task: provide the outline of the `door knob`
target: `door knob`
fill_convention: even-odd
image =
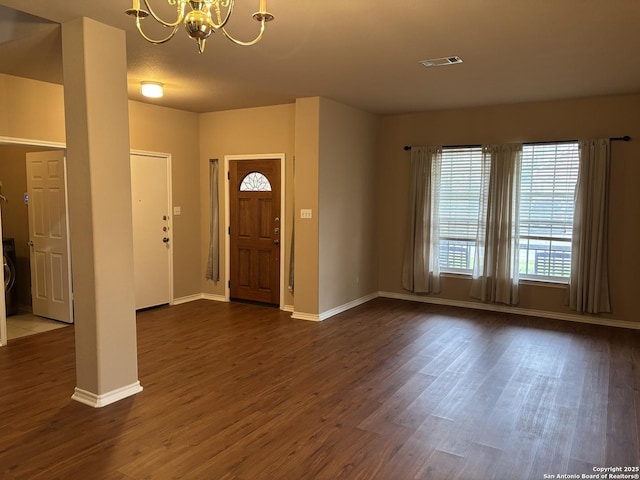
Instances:
[[[170,239],[167,237],[163,237],[162,241],[165,243],[168,243]]]
[[[272,242],[276,245],[279,245],[280,241],[277,239],[276,239]]]
[[[34,246],[34,242],[32,241],[28,241],[27,244],[28,246],[32,247]]]

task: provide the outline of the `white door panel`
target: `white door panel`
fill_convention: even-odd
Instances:
[[[67,221],[65,164],[64,151],[57,150],[42,152],[28,153],[26,159],[29,223],[30,255],[33,314],[69,323],[73,323],[73,311],[72,306],[68,226]]]
[[[132,206],[134,253],[134,264],[136,309],[144,308],[171,303],[172,298],[171,275],[171,223],[169,215],[170,202],[169,195],[169,179],[168,158],[142,155],[131,155]]]

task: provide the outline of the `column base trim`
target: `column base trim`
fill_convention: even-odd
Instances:
[[[76,387],[74,393],[71,398],[76,401],[95,408],[100,408],[116,402],[125,398],[136,394],[144,390],[139,381],[138,381],[130,385],[99,395]]]

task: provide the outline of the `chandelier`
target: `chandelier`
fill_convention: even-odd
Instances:
[[[246,46],[254,45],[262,38],[265,28],[265,23],[275,19],[266,9],[266,0],[259,0],[259,10],[251,16],[260,23],[260,29],[258,34],[253,40],[247,41],[236,40],[225,28],[233,12],[235,0],[167,0],[168,4],[176,7],[177,17],[175,21],[168,22],[160,18],[152,9],[149,0],[143,0],[146,10],[140,8],[140,0],[133,0],[133,5],[131,9],[126,10],[126,14],[135,17],[136,25],[139,32],[144,39],[153,44],[162,44],[174,37],[181,23],[183,23],[189,37],[197,41],[199,54],[204,51],[206,39],[217,30],[222,31],[224,35],[235,44]],[[151,38],[143,32],[141,21],[150,16],[163,26],[172,29],[166,37],[156,40]],[[191,10],[186,12],[188,4]]]

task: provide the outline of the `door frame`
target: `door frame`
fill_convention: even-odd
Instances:
[[[165,159],[166,163],[167,186],[168,192],[168,203],[167,207],[168,217],[168,225],[170,242],[169,243],[169,290],[170,294],[169,305],[174,305],[174,257],[173,244],[175,239],[173,227],[173,216],[172,183],[172,178],[171,174],[172,170],[172,156],[168,153],[144,151],[140,150],[130,150],[129,158],[131,163],[131,157],[134,155],[151,157]]]
[[[7,345],[8,340],[6,318],[6,307],[5,294],[1,295],[2,299],[0,302],[0,347]],[[2,215],[0,210],[0,238],[2,235]],[[4,244],[0,248],[0,253],[4,256]],[[4,277],[4,267],[2,276]]]
[[[285,254],[287,245],[286,224],[286,217],[284,213],[286,210],[285,198],[286,199],[285,153],[276,153],[273,154],[224,155],[224,159],[225,223],[225,276],[224,280],[225,292],[225,301],[230,302],[230,290],[229,283],[231,270],[230,261],[231,254],[230,243],[230,187],[229,182],[230,162],[241,160],[280,160],[280,188],[281,192],[280,207],[280,223],[281,227],[280,254],[280,284],[279,307],[282,311],[284,307],[285,281]]]
[[[36,147],[54,148],[66,151],[66,143],[21,138],[0,136],[0,145],[18,145]],[[0,347],[5,346],[8,344],[6,321],[6,311],[5,296],[3,293],[0,297]],[[68,219],[68,200],[66,203],[67,217]],[[0,236],[2,236],[2,225],[0,222]],[[65,184],[67,180],[66,177],[66,167],[65,170]],[[73,298],[73,292],[70,292],[70,297]],[[70,244],[70,235],[68,235],[68,241]],[[71,278],[71,269],[69,272]]]

